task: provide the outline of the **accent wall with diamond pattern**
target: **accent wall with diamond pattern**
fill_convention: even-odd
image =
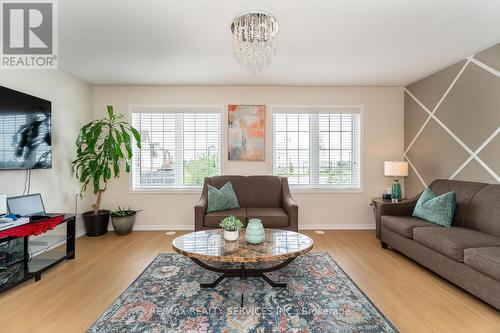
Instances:
[[[500,182],[500,43],[495,45],[414,83],[405,88],[405,157],[410,165],[409,175],[405,180],[405,189],[407,198],[416,195],[435,179],[450,179],[496,183]]]

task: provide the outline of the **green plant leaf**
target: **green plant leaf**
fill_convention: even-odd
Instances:
[[[130,130],[132,133],[136,142],[137,147],[140,149],[141,147],[141,136],[139,132],[133,127],[131,125]]]
[[[131,138],[123,124],[120,124],[120,127],[122,131],[122,135],[127,154],[128,159],[131,159],[132,157],[132,153]]]
[[[114,177],[119,177],[120,170],[118,161],[114,161],[113,163],[113,167]]]
[[[110,120],[112,120],[114,118],[113,107],[114,106],[108,105],[107,108],[108,115]]]
[[[111,170],[107,164],[104,169],[104,178],[105,180],[109,180],[111,177]]]

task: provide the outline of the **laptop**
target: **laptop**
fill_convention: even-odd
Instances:
[[[40,193],[35,194],[27,195],[7,198],[7,206],[10,213],[24,217],[29,218],[30,222],[42,220],[52,217],[46,213],[42,198]]]

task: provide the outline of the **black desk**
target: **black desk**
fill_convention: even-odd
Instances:
[[[15,237],[11,236],[0,238],[0,244],[12,241],[18,239],[22,242],[22,252],[20,256],[15,256],[6,263],[0,264],[3,270],[12,269],[13,274],[9,275],[9,279],[5,278],[5,281],[0,280],[0,293],[8,290],[26,281],[33,279],[39,281],[43,272],[53,267],[59,263],[66,260],[70,260],[75,258],[75,224],[76,218],[74,214],[47,214],[53,216],[57,216],[64,215],[63,219],[58,225],[66,223],[66,252],[61,252],[49,250],[40,255],[30,259],[29,248],[29,236],[23,237]],[[2,275],[0,270],[0,276]]]

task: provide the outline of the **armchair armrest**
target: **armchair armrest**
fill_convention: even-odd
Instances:
[[[289,218],[289,230],[298,231],[298,206],[293,199],[291,195],[288,183],[288,179],[285,177],[281,177],[282,189],[282,202],[283,208],[287,214]]]
[[[198,231],[203,229],[203,225],[204,217],[207,211],[208,201],[208,193],[207,186],[209,182],[209,178],[205,178],[204,181],[202,193],[200,198],[198,202],[195,206],[194,208],[195,218],[195,231]]]
[[[376,235],[378,239],[380,239],[381,215],[404,216],[411,216],[414,209],[417,201],[420,195],[418,195],[410,199],[400,202],[394,202],[378,200],[373,200],[372,205],[374,212],[376,224]]]

